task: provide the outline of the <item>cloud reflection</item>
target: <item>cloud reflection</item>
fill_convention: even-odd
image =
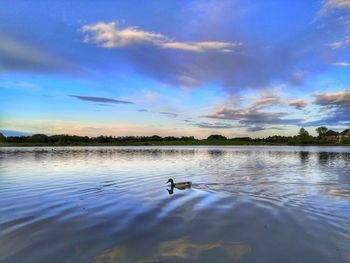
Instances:
[[[218,251],[223,257],[221,259],[226,258],[228,262],[239,259],[249,253],[251,251],[251,247],[241,242],[222,242],[222,241],[210,243],[195,243],[185,238],[181,238],[170,241],[163,241],[157,246],[156,251],[153,255],[151,255],[146,259],[139,260],[135,258],[135,251],[133,251],[128,247],[124,245],[119,246],[107,251],[95,259],[94,263],[119,262],[133,262],[137,263],[146,262],[153,262],[161,260],[169,260],[174,259],[187,261],[197,260],[203,257],[203,256],[208,257],[216,256]]]

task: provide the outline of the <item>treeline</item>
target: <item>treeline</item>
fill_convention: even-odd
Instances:
[[[10,143],[38,143],[60,145],[68,145],[91,144],[115,144],[132,143],[147,142],[170,141],[191,141],[196,140],[193,136],[185,137],[187,136],[179,137],[170,136],[166,137],[162,137],[157,135],[149,136],[124,136],[120,137],[108,136],[102,136],[94,137],[71,135],[54,135],[50,136],[43,134],[35,134],[31,136],[12,136],[6,137],[0,133],[0,141]]]
[[[318,132],[318,136],[312,136],[303,128],[301,128],[298,135],[294,136],[285,136],[275,135],[264,138],[256,138],[244,137],[228,138],[222,135],[211,135],[205,139],[197,139],[192,136],[188,136],[176,137],[172,136],[162,137],[157,135],[149,136],[122,136],[118,137],[110,136],[102,136],[94,137],[71,135],[53,135],[49,136],[44,134],[35,134],[31,136],[12,136],[6,137],[0,133],[0,141],[5,145],[55,145],[59,146],[80,145],[159,145],[169,145],[173,144],[184,145],[202,145],[213,145],[218,144],[223,145],[252,144],[256,145],[263,144],[296,145],[350,145],[350,139],[337,140],[339,139],[329,140],[324,136],[328,129],[325,127],[320,127],[315,130]]]
[[[337,136],[329,137],[325,136],[329,130],[326,126],[322,126],[315,129],[318,134],[317,138],[316,136],[311,136],[308,131],[304,128],[300,128],[298,135],[294,136],[277,136],[279,135],[270,136],[264,139],[265,141],[279,144],[298,145],[307,145],[318,144],[316,145],[325,144],[338,144],[342,145],[342,144],[346,145],[350,144],[350,138],[342,138]]]

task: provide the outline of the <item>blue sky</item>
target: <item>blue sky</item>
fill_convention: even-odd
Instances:
[[[336,130],[342,130],[350,125],[350,0],[325,0],[295,1],[289,0],[173,1],[30,1],[3,0],[0,4],[0,129],[9,135],[11,131],[30,133],[60,134],[64,133],[93,136],[102,135],[192,135],[202,138],[215,133],[231,137],[240,136],[264,137],[272,134],[293,135],[303,126],[313,134],[316,126],[325,125]]]

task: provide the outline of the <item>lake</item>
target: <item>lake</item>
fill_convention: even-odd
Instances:
[[[0,262],[170,262],[338,262],[350,262],[350,147],[329,147],[237,146],[231,147],[88,147],[0,148]],[[165,183],[170,178],[179,181],[193,181],[192,189],[168,191]]]

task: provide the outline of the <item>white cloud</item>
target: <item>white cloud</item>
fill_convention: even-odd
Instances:
[[[91,25],[85,25],[82,27],[82,31],[92,33],[86,36],[85,42],[93,42],[97,44],[102,47],[108,48],[121,47],[138,44],[160,44],[166,41],[166,37],[161,34],[156,33],[146,32],[135,27],[129,27],[125,29],[120,30],[118,27],[118,22],[112,22],[108,23],[101,22]]]
[[[159,93],[151,91],[147,91],[144,96],[145,99],[148,100],[153,101],[158,99],[162,96]]]
[[[334,10],[341,10],[350,11],[350,0],[324,0],[323,3],[321,10],[319,11],[317,16],[316,19],[328,14],[329,13]],[[336,49],[341,48],[345,46],[350,45],[350,35],[347,33],[345,37],[342,40],[334,42],[328,44],[328,46],[334,49]],[[338,22],[342,25],[349,26],[350,22],[350,18],[349,13],[345,12],[345,14],[337,17]]]
[[[177,49],[187,51],[200,52],[204,52],[210,50],[214,50],[222,52],[231,52],[234,47],[242,46],[242,43],[221,42],[213,41],[209,41],[205,42],[172,42],[162,43],[161,47],[169,49]]]
[[[345,8],[350,9],[350,0],[329,0],[325,1],[323,6],[327,9],[340,8]]]
[[[350,63],[348,62],[337,62],[332,64],[335,66],[345,67],[349,67],[350,65]]]
[[[24,81],[11,80],[4,78],[0,78],[0,89],[4,88],[8,89],[12,89],[29,90],[39,90],[40,88],[40,86],[39,85]]]
[[[316,19],[322,16],[327,14],[329,12],[334,9],[350,9],[350,0],[323,0],[322,8],[320,10],[317,15]]]
[[[346,37],[343,40],[331,43],[328,44],[328,46],[334,49],[336,49],[341,48],[345,46],[350,45],[350,35]]]
[[[221,52],[232,52],[234,48],[244,45],[239,42],[202,41],[200,42],[182,42],[176,41],[162,34],[144,31],[136,27],[128,27],[120,30],[118,22],[112,22],[108,23],[102,22],[90,25],[85,25],[82,27],[82,31],[87,34],[84,39],[84,42],[89,43],[94,43],[101,47],[108,48],[115,48],[133,45],[151,45],[166,49],[173,49],[194,52],[216,51]]]

